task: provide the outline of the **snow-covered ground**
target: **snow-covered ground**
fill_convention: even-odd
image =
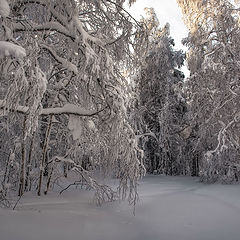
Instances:
[[[100,207],[95,206],[90,200],[92,193],[88,191],[80,190],[73,191],[73,189],[65,192],[60,196],[54,193],[38,198],[32,195],[27,195],[22,198],[16,211],[0,209],[0,239],[3,240],[240,240],[240,185],[206,185],[198,182],[198,178],[183,177],[146,176],[142,181],[139,188],[140,200],[136,209],[136,215],[132,215],[132,208],[125,202],[121,202],[107,203]]]

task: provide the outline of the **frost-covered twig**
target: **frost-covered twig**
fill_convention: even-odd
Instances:
[[[75,181],[75,182],[70,184],[59,192],[59,194],[61,194],[72,186],[84,185],[83,184],[83,182],[81,181]]]
[[[89,175],[89,172],[84,169],[79,165],[75,164],[72,170],[73,170],[80,174],[86,183],[87,184],[93,189],[95,190],[94,199],[97,205],[101,205],[103,203],[107,201],[113,201],[118,199],[119,197],[116,191],[115,191],[110,187],[107,185],[98,183],[96,180]]]

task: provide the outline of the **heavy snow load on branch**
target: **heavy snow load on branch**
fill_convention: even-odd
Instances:
[[[0,0],[0,14],[2,17],[6,17],[9,16],[10,12],[10,8],[8,2],[5,0]]]
[[[9,56],[17,58],[22,58],[26,56],[26,52],[24,48],[15,44],[8,42],[4,41],[0,41],[0,57],[7,57]],[[1,10],[1,6],[0,8]]]
[[[43,109],[41,113],[42,115],[46,115],[57,114],[55,115],[62,114],[70,114],[82,116],[91,116],[97,114],[97,112],[93,110],[87,110],[79,106],[77,106],[73,104],[66,104],[62,107],[59,107]]]
[[[83,128],[82,118],[81,120],[78,116],[70,115],[68,124],[68,128],[71,132],[73,137],[73,140],[76,140],[81,138],[82,134],[82,129],[83,131],[82,126]]]
[[[74,0],[52,1],[43,0],[19,1],[4,0],[9,2],[10,14],[7,18],[1,16],[3,24],[0,51],[1,69],[5,70],[1,77],[0,100],[0,114],[8,116],[1,118],[1,125],[7,126],[1,131],[0,146],[4,146],[4,159],[0,150],[0,170],[8,169],[5,180],[15,184],[11,189],[18,190],[18,195],[22,196],[24,192],[37,188],[40,196],[45,185],[45,195],[59,177],[67,177],[68,173],[73,177],[82,178],[98,194],[98,203],[108,200],[112,200],[112,189],[96,182],[92,183],[91,177],[98,168],[103,175],[119,178],[119,197],[125,198],[128,192],[129,202],[136,204],[137,196],[137,180],[142,176],[144,168],[141,153],[136,143],[134,131],[128,123],[128,111],[135,95],[135,91],[128,86],[128,78],[140,68],[140,60],[145,53],[147,42],[144,27],[133,18],[123,7],[130,0],[112,1]],[[11,146],[16,156],[19,169],[10,166],[8,154],[10,150],[7,146]],[[66,159],[72,159],[76,164],[76,171],[70,171],[66,165]],[[57,163],[53,160],[54,156],[62,156],[64,160]],[[11,125],[7,131],[8,122]],[[25,57],[23,61],[18,57]]]
[[[79,106],[72,104],[66,104],[62,107],[46,108],[45,108],[41,110],[39,114],[42,115],[54,115],[67,114],[71,114],[77,116],[92,116],[97,114],[103,110],[95,111],[97,110],[87,110]],[[11,111],[15,111],[21,113],[28,113],[29,111],[29,107],[27,106],[23,106],[19,105],[15,108],[17,109],[10,109]],[[2,109],[6,108],[6,102],[2,100],[0,100],[0,109]]]

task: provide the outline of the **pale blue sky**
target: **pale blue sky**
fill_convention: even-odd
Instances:
[[[181,9],[178,6],[176,0],[138,0],[134,3],[130,9],[130,13],[137,19],[139,20],[142,14],[143,16],[144,14],[144,8],[147,7],[152,7],[154,8],[159,20],[161,26],[164,26],[166,22],[170,23],[170,31],[171,35],[174,39],[176,44],[176,48],[183,48],[181,41],[182,38],[186,37],[188,32],[186,27],[183,22],[182,17]]]

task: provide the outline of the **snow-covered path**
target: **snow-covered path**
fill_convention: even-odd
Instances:
[[[136,216],[133,216],[131,207],[126,203],[108,203],[101,207],[97,207],[89,201],[91,193],[81,190],[66,192],[60,196],[53,194],[36,199],[31,196],[27,196],[22,199],[17,211],[0,210],[0,239],[3,240],[240,240],[240,185],[206,185],[199,183],[197,178],[177,177],[147,176],[141,183],[139,192],[141,200],[138,205],[136,211]]]

